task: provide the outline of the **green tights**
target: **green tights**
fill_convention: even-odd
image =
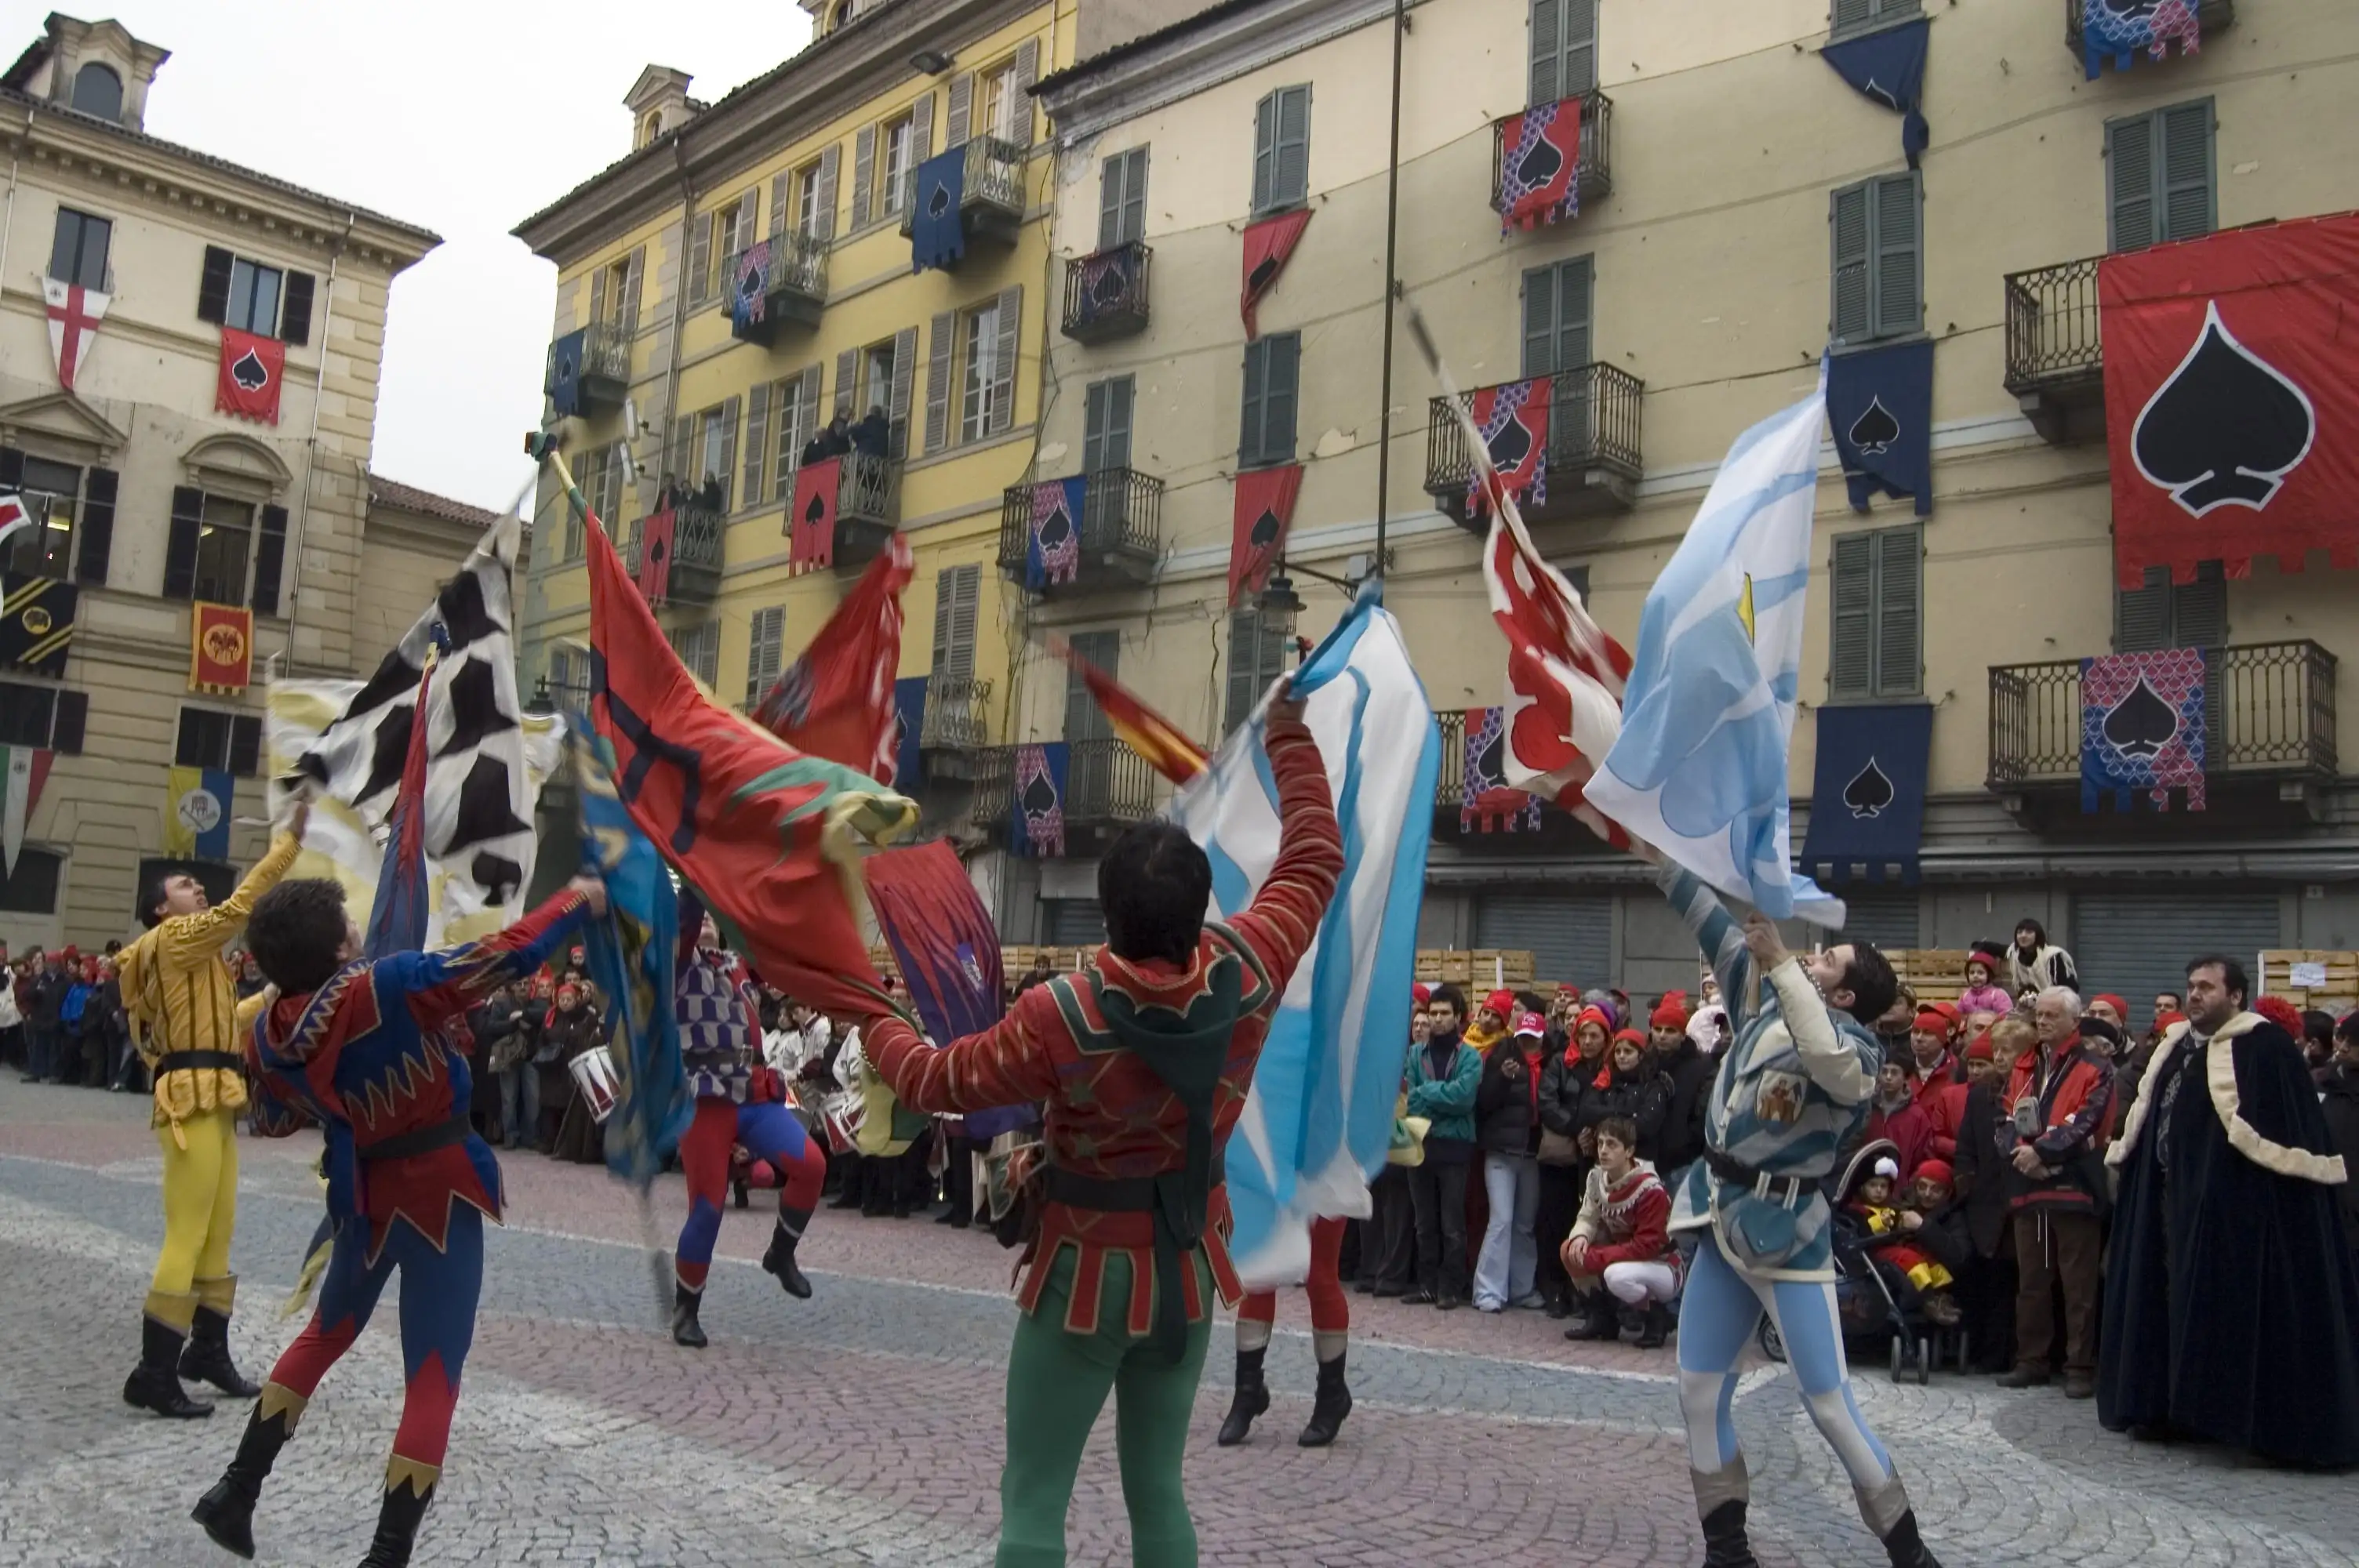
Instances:
[[[1176,1367],[1125,1330],[1134,1280],[1126,1257],[1107,1260],[1097,1331],[1084,1335],[1064,1329],[1078,1254],[1060,1247],[1035,1313],[1019,1316],[1010,1359],[1006,1397],[1006,1460],[1001,1485],[1003,1519],[995,1568],[1062,1568],[1066,1562],[1065,1521],[1084,1445],[1111,1390],[1116,1405],[1116,1444],[1136,1568],[1197,1568],[1198,1547],[1182,1486],[1181,1465],[1189,1424],[1210,1337],[1211,1315],[1189,1325],[1184,1355]],[[1202,1302],[1212,1300],[1211,1272],[1201,1249],[1190,1255]]]

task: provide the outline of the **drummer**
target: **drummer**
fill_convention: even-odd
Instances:
[[[580,1162],[597,1162],[603,1159],[603,1136],[600,1120],[585,1093],[575,1063],[604,1044],[605,1027],[587,985],[568,979],[558,986],[555,1005],[545,1028],[542,1049],[536,1057],[543,1071],[543,1125],[547,1132],[544,1148],[557,1158]],[[549,1107],[560,1108],[552,1118]]]

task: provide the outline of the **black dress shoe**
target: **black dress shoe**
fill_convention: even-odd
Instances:
[[[1438,1311],[1450,1311],[1456,1310],[1466,1304],[1464,1298],[1453,1293],[1440,1295],[1433,1303]]]
[[[1421,1288],[1408,1292],[1399,1298],[1403,1304],[1417,1306],[1430,1306],[1436,1304],[1437,1297],[1433,1292]]]

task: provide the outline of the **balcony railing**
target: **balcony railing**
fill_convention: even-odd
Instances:
[[[2208,42],[2214,34],[2232,25],[2235,19],[2234,0],[2195,0],[2194,8],[2201,38]],[[2070,52],[2077,60],[2083,56],[2083,0],[2062,0],[2065,16],[2065,37]]]
[[[717,502],[701,494],[676,497],[673,504],[674,524],[672,553],[665,591],[649,602],[709,605],[718,594],[724,558],[725,515]],[[644,558],[643,524],[635,528],[624,553],[625,568],[636,579]]]
[[[1102,470],[1087,476],[1081,518],[1065,520],[1068,526],[1078,521],[1077,557],[1069,581],[1053,580],[1029,585],[1046,595],[1142,586],[1152,579],[1160,553],[1160,509],[1165,486],[1160,480],[1127,468]],[[1018,582],[1026,582],[1029,569],[1036,484],[1018,484],[1005,490],[998,563],[1003,572]]]
[[[2206,777],[2332,777],[2336,772],[2336,657],[2312,642],[2301,641],[2207,649]],[[2078,784],[2082,765],[2082,705],[2080,660],[2059,660],[1990,668],[1989,788],[2006,794],[2028,786]]]
[[[1133,242],[1067,262],[1062,328],[1064,335],[1084,344],[1097,344],[1134,336],[1146,329],[1149,319],[1151,249],[1142,243]]]
[[[1436,713],[1442,748],[1436,788],[1435,808],[1455,811],[1462,805],[1464,793],[1464,712],[1453,709]]]
[[[893,459],[857,452],[843,454],[840,459],[832,564],[838,571],[858,570],[884,552],[897,526],[902,463]],[[781,530],[791,535],[794,520],[790,514]]]
[[[612,323],[596,323],[588,328],[584,335],[579,375],[580,399],[584,415],[601,408],[619,409],[628,394],[631,376],[631,343],[629,338]],[[552,342],[547,357],[543,393],[553,397],[556,393],[556,345]]]
[[[2098,292],[2099,257],[2090,257],[2006,276],[2004,281],[2006,331],[2006,387],[2044,438],[2057,444],[2102,436],[2104,363]]]
[[[974,752],[984,748],[989,734],[989,704],[994,684],[988,679],[939,673],[929,674],[920,734],[920,752]]]
[[[1636,485],[1642,474],[1641,422],[1644,383],[1614,365],[1598,362],[1557,373],[1552,379],[1547,447],[1546,501],[1520,503],[1527,521],[1546,522],[1626,510],[1635,503]],[[1467,522],[1468,494],[1474,466],[1464,430],[1443,395],[1430,401],[1427,489],[1440,508]],[[1474,394],[1463,394],[1464,406],[1471,407]]]
[[[1029,149],[995,136],[977,136],[964,144],[963,190],[960,211],[968,233],[1013,243],[1026,210],[1025,168]],[[913,234],[915,215],[913,202],[902,211],[898,231],[906,237]]]
[[[767,261],[757,311],[751,301],[739,301],[742,253],[731,253],[723,265],[720,312],[731,319],[733,335],[743,341],[772,344],[788,329],[809,330],[818,327],[827,295],[829,244],[796,230],[784,230],[771,234],[766,242]],[[745,286],[750,292],[755,283],[749,276]]]
[[[1063,806],[1067,856],[1082,858],[1099,853],[1125,829],[1153,816],[1169,792],[1168,784],[1145,759],[1118,739],[1086,739],[1069,742],[1065,800]],[[1015,815],[1014,770],[1015,746],[995,746],[977,758],[973,819],[975,828],[995,837],[1006,834]]]
[[[1611,157],[1612,102],[1603,92],[1592,91],[1582,98],[1580,156],[1574,184],[1581,200],[1587,202],[1601,199],[1612,192]],[[1505,137],[1508,118],[1495,122],[1495,140],[1490,203],[1495,211],[1504,210],[1505,159],[1511,149]]]

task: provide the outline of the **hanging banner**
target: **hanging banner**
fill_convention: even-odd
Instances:
[[[223,327],[217,384],[216,410],[275,426],[278,421],[286,344],[277,341]]]
[[[1821,706],[1816,709],[1816,761],[1810,816],[1801,859],[1805,870],[1821,881],[1858,877],[1870,881],[1883,881],[1894,867],[1901,882],[1918,881],[1932,716],[1930,704],[1891,706]]]
[[[1503,149],[1498,195],[1503,233],[1531,230],[1579,215],[1578,171],[1581,151],[1582,99],[1576,97],[1531,108],[1503,121],[1497,133]]]
[[[769,285],[771,245],[767,238],[756,243],[736,256],[730,306],[734,331],[742,335],[749,327],[765,321]]]
[[[790,572],[798,573],[832,565],[842,464],[839,457],[805,464],[797,470],[788,527]]]
[[[1820,52],[1828,64],[1859,93],[1904,115],[1902,146],[1908,166],[1916,168],[1930,139],[1930,128],[1919,108],[1930,30],[1930,18],[1920,19],[1824,47]]]
[[[78,612],[78,588],[46,578],[6,571],[0,574],[0,664],[15,665],[54,678],[62,678]]]
[[[47,781],[55,755],[52,750],[17,745],[0,746],[0,788],[5,791],[0,797],[0,871],[11,877],[31,816]]]
[[[1241,471],[1235,478],[1232,553],[1228,579],[1228,602],[1234,606],[1245,593],[1258,592],[1282,553],[1303,474],[1300,464]]]
[[[1067,743],[1061,741],[1019,745],[1015,752],[1010,849],[1022,858],[1061,857],[1065,851],[1064,804],[1066,800],[1070,754]]]
[[[2117,71],[2130,70],[2140,49],[2158,62],[2167,59],[2170,44],[2176,41],[2183,56],[2200,52],[2201,32],[2195,0],[2081,0],[2082,47],[2086,79],[2097,80],[2103,62],[2110,57]]]
[[[911,232],[913,273],[931,268],[953,269],[965,254],[965,239],[962,216],[967,146],[962,145],[929,157],[919,165],[916,176]]]
[[[677,537],[677,514],[668,495],[661,509],[647,517],[642,524],[636,579],[643,595],[650,605],[664,603],[669,597],[669,583]]]
[[[1146,265],[1144,247],[1128,243],[1091,256],[1078,264],[1080,273],[1076,325],[1084,326],[1126,310],[1137,308],[1137,292]]]
[[[586,327],[558,338],[551,348],[547,389],[555,416],[574,417],[582,414],[582,381],[588,333]]]
[[[1488,451],[1498,487],[1518,498],[1519,504],[1544,505],[1547,496],[1548,453],[1554,378],[1545,376],[1477,390],[1471,399],[1470,416]],[[1468,503],[1471,517],[1486,514],[1490,503],[1479,470],[1470,480]]]
[[[1494,707],[1465,710],[1463,718],[1461,832],[1538,831],[1541,825],[1540,800],[1527,792],[1509,787],[1506,783],[1504,708]]]
[[[1250,223],[1244,235],[1241,315],[1248,341],[1257,337],[1256,306],[1274,286],[1302,235],[1311,213],[1306,208]]]
[[[54,363],[60,386],[70,392],[76,389],[78,374],[88,356],[111,302],[111,295],[45,276],[42,284]]]
[[[244,607],[199,602],[193,606],[190,689],[230,695],[241,694],[251,681],[253,611]]]
[[[925,707],[929,677],[922,674],[896,680],[893,696],[895,719],[892,744],[894,762],[891,776],[879,781],[895,786],[906,795],[916,788],[922,777],[921,751]]]
[[[1913,500],[1916,516],[1930,516],[1932,501],[1930,436],[1934,344],[1930,340],[1863,351],[1831,354],[1827,361],[1828,414],[1854,510],[1866,512],[1875,494]]]
[[[2203,652],[2194,648],[2085,658],[2082,664],[2082,809],[2095,814],[2104,795],[2112,794],[2117,811],[2130,811],[2135,793],[2146,792],[2158,811],[2169,810],[2170,790],[2182,790],[2188,811],[2206,809],[2207,687]]]
[[[1061,480],[1038,482],[1031,486],[1023,584],[1027,589],[1038,593],[1050,584],[1074,582],[1080,556],[1079,532],[1088,481],[1084,475]]]
[[[223,771],[177,766],[169,769],[163,851],[168,859],[227,860],[234,782],[230,774]]]

